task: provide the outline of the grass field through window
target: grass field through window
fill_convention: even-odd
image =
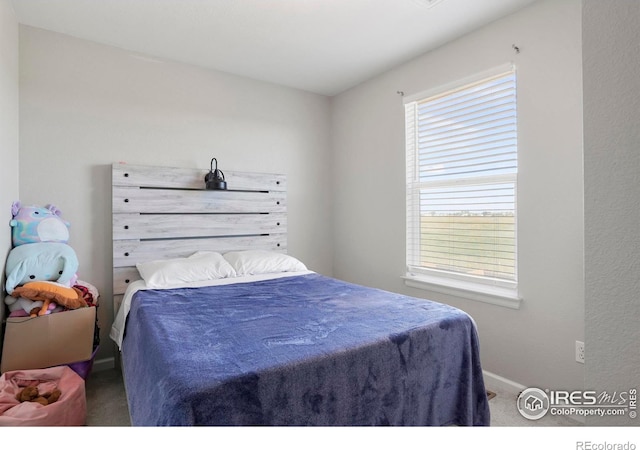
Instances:
[[[515,280],[516,271],[515,256],[515,219],[513,215],[475,215],[454,214],[450,215],[422,215],[420,236],[421,248],[421,266],[427,268],[445,270],[474,275],[492,277],[509,280]]]

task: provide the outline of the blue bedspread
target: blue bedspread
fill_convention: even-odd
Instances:
[[[133,425],[324,425],[489,425],[490,416],[479,357],[478,339],[474,322],[466,313],[446,305],[347,283],[317,274],[309,274],[265,281],[210,287],[138,291],[133,298],[122,349],[126,388]]]

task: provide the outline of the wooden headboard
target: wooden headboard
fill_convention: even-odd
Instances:
[[[135,263],[161,259],[188,256],[199,250],[208,250],[222,253],[250,249],[260,249],[286,252],[287,236],[286,191],[286,175],[277,174],[223,171],[229,189],[225,191],[204,190],[204,178],[209,170],[146,166],[117,163],[112,165],[113,270],[113,296],[122,296],[130,282],[140,279]]]

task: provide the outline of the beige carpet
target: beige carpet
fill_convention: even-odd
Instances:
[[[94,371],[89,377],[86,383],[87,409],[87,426],[108,426],[125,427],[130,425],[127,402],[121,373],[114,369],[99,371]],[[492,389],[487,391],[491,413],[491,426],[523,426],[528,427],[551,426],[580,426],[581,424],[567,417],[561,417],[547,416],[540,420],[534,421],[528,420],[520,415],[516,408],[516,401],[517,395]]]

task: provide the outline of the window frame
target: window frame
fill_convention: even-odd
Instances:
[[[515,281],[493,278],[489,278],[428,268],[421,268],[410,265],[410,240],[415,238],[410,235],[415,227],[416,216],[420,216],[419,202],[413,201],[411,191],[419,188],[414,187],[416,175],[412,170],[416,170],[415,160],[419,158],[418,151],[415,147],[415,137],[407,136],[408,122],[411,118],[405,117],[405,155],[407,159],[407,164],[405,177],[407,189],[406,196],[407,201],[406,210],[406,241],[405,245],[406,257],[406,274],[402,277],[407,286],[483,302],[515,309],[520,307],[521,299],[518,288],[518,275],[517,271],[518,263],[518,243],[517,220],[518,215],[517,194],[517,173],[502,177],[513,182],[514,193],[515,239],[514,247],[515,261]],[[516,93],[517,91],[517,72],[514,64],[505,64],[460,80],[409,96],[403,98],[406,113],[406,104],[416,103],[434,96],[445,95],[457,90],[464,89],[470,85],[488,80],[497,76],[511,72],[516,76]],[[414,156],[414,160],[410,161],[409,156],[411,152]],[[413,246],[413,251],[419,251],[419,246]],[[501,175],[493,175],[494,179],[500,179]],[[516,95],[516,112],[518,108],[517,93]],[[484,179],[492,179],[485,174]],[[518,135],[518,128],[516,128],[516,140]],[[452,184],[447,180],[444,184]]]

